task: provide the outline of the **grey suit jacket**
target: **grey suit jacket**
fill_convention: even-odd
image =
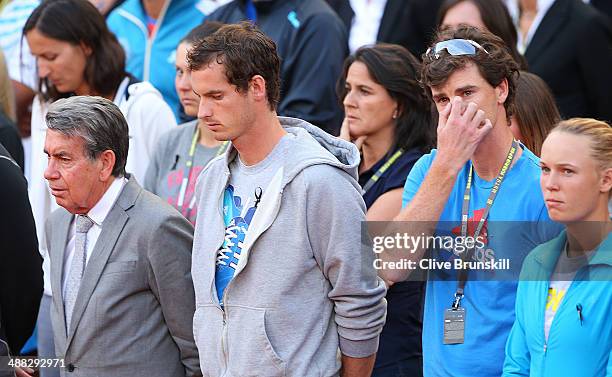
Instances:
[[[193,338],[192,321],[195,308],[194,291],[190,272],[193,228],[176,210],[152,194],[142,189],[135,179],[131,177],[103,223],[101,232],[87,265],[76,301],[70,329],[66,330],[62,290],[64,256],[70,225],[75,216],[62,208],[55,211],[46,222],[46,237],[51,263],[51,283],[53,294],[51,316],[57,357],[65,360],[61,376],[88,377],[157,377],[201,376],[197,350]]]

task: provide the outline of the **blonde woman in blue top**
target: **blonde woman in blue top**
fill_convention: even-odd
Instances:
[[[550,218],[565,225],[565,230],[556,238],[535,248],[524,261],[516,299],[516,319],[507,343],[503,376],[612,376],[612,363],[610,359],[612,348],[612,322],[609,317],[612,310],[612,226],[608,205],[612,184],[612,128],[606,123],[592,119],[574,118],[558,124],[549,135],[542,146],[541,167],[541,186]]]

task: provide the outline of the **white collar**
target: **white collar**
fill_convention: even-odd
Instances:
[[[117,177],[103,195],[102,197],[87,214],[87,215],[97,226],[101,227],[103,222],[109,213],[121,192],[124,186],[127,182],[127,179],[123,177]]]

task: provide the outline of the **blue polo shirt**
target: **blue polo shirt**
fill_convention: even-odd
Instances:
[[[484,377],[501,375],[505,355],[504,347],[515,317],[514,313],[517,279],[497,275],[499,271],[479,271],[470,271],[461,305],[466,309],[465,332],[465,342],[461,344],[443,345],[443,327],[444,311],[450,307],[457,287],[456,275],[452,271],[430,272],[426,286],[423,323],[423,363],[425,376]],[[475,258],[480,261],[509,259],[513,270],[518,274],[524,258],[534,247],[553,238],[561,231],[562,227],[549,219],[539,184],[540,171],[539,159],[523,146],[523,153],[507,173],[491,209],[485,227],[486,247],[476,252]],[[459,234],[463,198],[471,161],[460,172],[439,221],[435,234],[442,236],[455,236]],[[472,220],[480,220],[494,182],[481,179],[474,171],[468,217]],[[417,192],[433,161],[437,151],[433,150],[430,154],[424,156],[415,164],[404,186],[403,205],[407,205]],[[433,251],[430,257],[442,262],[458,258],[452,251],[441,248]]]

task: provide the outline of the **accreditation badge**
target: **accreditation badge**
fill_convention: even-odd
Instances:
[[[446,309],[444,315],[443,338],[443,344],[463,344],[465,336],[465,323],[466,313],[465,308],[461,307],[453,308]]]

